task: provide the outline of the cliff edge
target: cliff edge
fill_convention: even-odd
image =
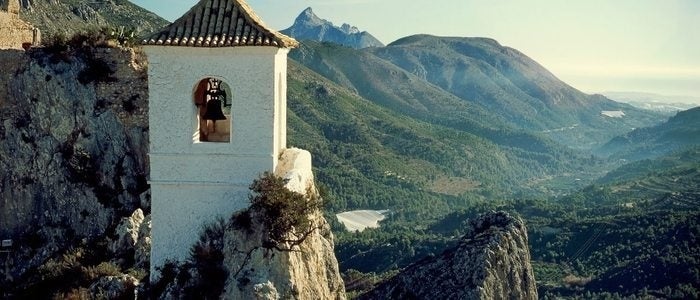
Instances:
[[[503,212],[490,212],[470,221],[470,227],[457,246],[447,250],[440,256],[427,258],[415,263],[369,292],[362,295],[357,299],[537,299],[536,285],[530,261],[526,228],[522,220]]]

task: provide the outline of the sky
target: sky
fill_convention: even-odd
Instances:
[[[565,82],[584,92],[628,91],[696,97],[700,104],[700,0],[430,0],[247,0],[249,4],[270,28],[281,30],[289,27],[301,11],[310,6],[319,17],[339,25],[347,23],[369,32],[386,44],[403,37],[415,34],[429,34],[441,36],[488,37],[495,39],[503,45],[517,49],[537,61]],[[184,14],[198,0],[131,0],[135,3],[171,21]]]

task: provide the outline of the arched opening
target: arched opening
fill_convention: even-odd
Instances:
[[[231,113],[231,102],[232,94],[229,86],[221,80],[213,77],[210,77],[200,80],[195,88],[193,98],[196,109],[197,127],[193,135],[193,141],[198,142],[230,142],[232,118]]]

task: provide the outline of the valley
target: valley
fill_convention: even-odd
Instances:
[[[311,152],[324,156],[326,148],[345,163],[325,172],[324,159],[314,164],[327,192],[329,213],[366,209],[389,209],[396,213],[381,221],[379,228],[368,228],[360,232],[347,232],[341,223],[331,222],[338,238],[336,252],[342,269],[358,293],[423,257],[437,255],[456,241],[466,220],[491,210],[508,210],[527,219],[536,277],[542,298],[659,296],[664,297],[692,297],[698,295],[697,277],[695,240],[700,199],[695,187],[699,186],[697,152],[697,113],[692,109],[676,115],[637,108],[596,95],[584,95],[559,80],[515,50],[501,47],[492,40],[413,36],[384,47],[355,50],[331,44],[305,41],[290,56],[308,71],[324,77],[314,79],[313,101],[332,106],[317,107],[339,115],[337,98],[346,92],[352,107],[374,108],[384,113],[404,115],[396,119],[382,118],[386,123],[401,122],[413,130],[406,132],[359,121],[370,114],[357,112],[350,118],[356,125],[335,134],[382,131],[381,136],[398,138],[410,132],[408,140],[420,140],[421,147],[440,146],[436,149],[408,152],[370,134],[344,140],[321,134],[313,134],[315,143],[328,138],[328,145]],[[435,160],[417,153],[444,153],[452,143],[462,143],[466,150]],[[638,275],[644,268],[662,268],[672,280],[658,280],[655,274]],[[399,165],[387,162],[386,149],[397,154],[404,162]],[[368,147],[354,147],[348,152],[346,144],[359,141]],[[364,166],[352,172],[337,172],[360,163]],[[318,148],[305,144],[308,139],[292,137],[300,146]],[[664,243],[679,245],[680,250],[668,252]],[[651,252],[666,257],[661,260],[648,260]],[[457,77],[455,71],[480,70]],[[468,166],[469,173],[455,172],[461,166]],[[667,273],[679,268],[688,275]],[[382,165],[369,173],[371,164]],[[354,155],[368,149],[372,154]],[[304,114],[291,105],[294,114]],[[624,146],[614,146],[622,137]],[[491,145],[479,151],[478,144]],[[324,119],[315,112],[313,120]],[[508,69],[507,75],[494,75]],[[295,69],[290,78],[300,75]],[[372,184],[380,189],[367,190]]]

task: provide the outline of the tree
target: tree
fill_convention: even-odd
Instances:
[[[311,214],[319,210],[321,202],[316,191],[308,190],[306,195],[291,191],[285,187],[286,180],[267,172],[260,178],[255,180],[250,187],[252,193],[250,197],[251,205],[250,209],[263,225],[266,237],[264,246],[281,250],[291,250],[294,246],[299,244],[318,227],[310,218]]]

